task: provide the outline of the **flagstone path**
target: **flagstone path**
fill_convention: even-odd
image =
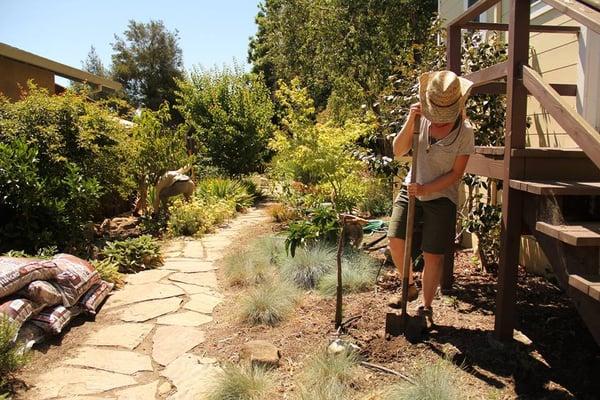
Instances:
[[[215,359],[198,356],[205,336],[204,325],[212,321],[212,310],[223,300],[218,290],[216,272],[217,264],[234,240],[269,220],[263,209],[253,209],[233,220],[227,227],[199,240],[179,240],[170,242],[164,249],[165,263],[161,268],[129,275],[125,287],[113,293],[101,310],[99,317],[106,314],[108,323],[86,322],[89,333],[81,344],[59,361],[57,365],[49,368],[29,382],[32,388],[23,395],[27,399],[107,399],[124,400],[143,399],[194,400],[204,398],[219,369]],[[60,351],[60,346],[56,346],[48,351]]]

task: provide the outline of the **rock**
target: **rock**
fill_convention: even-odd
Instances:
[[[213,310],[222,300],[221,298],[210,295],[204,294],[196,294],[190,296],[190,301],[184,305],[184,308],[190,310],[200,312],[200,313],[211,314]]]
[[[158,388],[158,395],[163,396],[170,392],[172,390],[173,386],[168,382],[163,382]]]
[[[215,383],[221,369],[209,364],[203,364],[198,356],[191,354],[184,354],[168,365],[160,374],[170,380],[177,388],[177,392],[168,397],[167,400],[186,400],[193,399],[197,400],[206,399]]]
[[[216,297],[222,298],[222,295],[216,292],[214,289],[207,287],[184,283],[178,282],[174,282],[175,285],[181,288],[189,295],[202,293]]]
[[[96,394],[110,390],[136,384],[135,380],[132,376],[92,369],[85,369],[70,367],[58,367],[50,370],[38,378],[28,398],[39,400],[43,400],[53,398],[60,396],[67,398],[74,398],[75,396]]]
[[[192,327],[199,326],[207,323],[212,321],[214,319],[212,317],[207,315],[191,311],[186,311],[179,313],[166,315],[157,319],[157,324],[168,325],[185,326]]]
[[[205,341],[205,332],[193,327],[167,326],[161,326],[156,329],[153,339],[152,358],[161,365],[166,366],[178,357]]]
[[[135,386],[118,392],[118,400],[131,400],[150,399],[154,399],[156,394],[159,381],[157,380],[148,384]]]
[[[139,218],[131,216],[129,217],[117,217],[110,219],[106,219],[98,226],[96,226],[96,233],[100,236],[108,235],[111,238],[119,238],[139,236],[141,232],[139,225]]]
[[[146,355],[129,351],[122,351],[88,347],[84,347],[78,350],[77,356],[66,360],[64,364],[93,368],[118,373],[130,375],[142,371],[153,371],[150,357]]]
[[[163,269],[171,270],[175,271],[189,273],[205,272],[214,270],[218,269],[214,261],[206,261],[195,259],[176,258],[166,259],[162,268]]]
[[[121,311],[120,319],[126,322],[144,322],[165,314],[176,311],[179,309],[182,299],[177,297],[160,300],[148,301],[132,305]]]
[[[115,292],[108,300],[103,309],[109,309],[125,305],[146,301],[174,297],[184,295],[184,291],[180,288],[170,284],[149,283],[145,284],[127,286],[122,290]]]
[[[169,280],[179,282],[201,286],[216,288],[218,286],[217,281],[216,275],[214,271],[208,271],[210,272],[190,273],[175,273],[169,276]]]
[[[519,330],[514,329],[513,334],[513,339],[520,343],[521,343],[526,346],[530,346],[533,343],[531,339],[529,338]]]
[[[344,352],[354,352],[358,353],[360,351],[360,347],[352,343],[342,339],[337,339],[332,341],[328,347],[326,351],[330,354],[338,354]]]
[[[101,329],[93,333],[84,343],[88,345],[103,346],[114,346],[123,347],[133,351],[145,338],[152,329],[154,325],[150,324],[143,324],[125,323],[109,326]]]
[[[126,276],[126,281],[128,284],[137,285],[141,284],[154,283],[159,281],[171,273],[171,271],[159,269],[155,269],[153,270],[148,270],[139,272],[134,274],[130,274]]]
[[[261,340],[254,340],[256,341],[251,341],[244,344],[240,352],[240,358],[249,362],[254,366],[278,367],[281,356],[279,349],[269,342]]]

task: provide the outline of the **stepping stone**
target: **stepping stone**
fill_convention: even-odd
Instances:
[[[158,324],[194,327],[202,325],[212,321],[213,319],[212,317],[199,313],[191,311],[185,311],[180,313],[175,314],[171,314],[158,318],[157,321]]]
[[[85,342],[86,345],[105,346],[115,346],[122,347],[133,350],[141,343],[154,327],[152,324],[132,323],[125,323],[109,326],[101,329],[93,333]]]
[[[128,284],[136,285],[143,284],[158,282],[159,281],[171,273],[170,271],[166,271],[161,269],[157,269],[153,270],[142,271],[134,274],[127,275],[126,280]]]
[[[189,273],[175,273],[169,276],[169,280],[179,282],[214,288],[218,287],[216,274],[213,270],[209,272]]]
[[[211,295],[217,297],[222,297],[222,295],[218,293],[213,289],[208,287],[201,286],[190,284],[183,283],[179,282],[174,282],[175,285],[181,288],[189,295],[201,293]]]
[[[213,261],[219,258],[221,251],[211,251],[205,247],[203,243],[199,241],[187,242],[182,255],[186,258],[191,258],[200,259],[206,261]]]
[[[186,243],[183,241],[170,241],[170,242],[164,245],[161,249],[163,254],[168,253],[173,253],[182,252]]]
[[[131,376],[99,370],[68,367],[61,367],[52,369],[38,377],[34,386],[28,398],[39,400],[44,400],[61,396],[68,399],[73,399],[74,396],[83,395],[91,395],[114,389],[136,384],[135,379]]]
[[[167,366],[160,374],[170,380],[177,387],[177,392],[166,398],[170,400],[204,399],[209,393],[217,379],[221,369],[213,365],[204,363],[200,357],[192,354],[186,354],[181,356]]]
[[[204,294],[196,294],[190,296],[190,301],[184,305],[184,308],[190,310],[195,311],[206,314],[211,314],[216,306],[222,301],[221,298],[210,295]]]
[[[155,399],[156,394],[159,381],[157,380],[150,383],[143,385],[136,386],[118,392],[117,400],[139,400],[141,399],[146,400]]]
[[[170,284],[148,283],[144,284],[127,286],[120,291],[118,291],[109,298],[104,308],[105,309],[115,308],[116,307],[145,301],[172,297],[184,295],[184,291],[180,288]]]
[[[146,355],[129,351],[122,351],[107,349],[88,347],[83,347],[78,352],[76,357],[66,360],[65,363],[71,365],[98,369],[110,372],[125,374],[130,375],[142,371],[153,371],[150,357]]]
[[[175,258],[167,259],[164,264],[161,268],[164,269],[188,273],[205,272],[215,270],[218,268],[213,261],[206,261],[195,259]]]
[[[168,365],[178,357],[205,341],[205,332],[197,328],[191,327],[169,326],[159,326],[156,330],[153,339],[152,358],[158,363],[164,366]]]
[[[178,297],[160,300],[148,301],[132,305],[121,311],[120,319],[126,322],[144,322],[168,313],[177,311],[179,309],[182,299]]]

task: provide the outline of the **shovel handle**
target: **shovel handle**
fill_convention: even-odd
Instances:
[[[416,200],[414,196],[410,195],[409,194],[407,214],[407,222],[405,240],[405,247],[403,265],[402,294],[402,314],[406,316],[406,311],[408,299],[408,291],[410,267],[412,249],[413,229],[414,231],[415,204]],[[412,142],[412,163],[411,168],[410,183],[415,183],[417,175],[417,159],[419,143],[420,123],[420,116],[417,115],[415,119]]]

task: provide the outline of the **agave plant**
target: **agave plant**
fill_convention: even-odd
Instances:
[[[209,178],[200,182],[196,190],[196,195],[204,199],[211,198],[230,200],[235,201],[237,211],[240,211],[251,206],[254,202],[255,196],[248,191],[248,188],[239,181],[225,178]]]

